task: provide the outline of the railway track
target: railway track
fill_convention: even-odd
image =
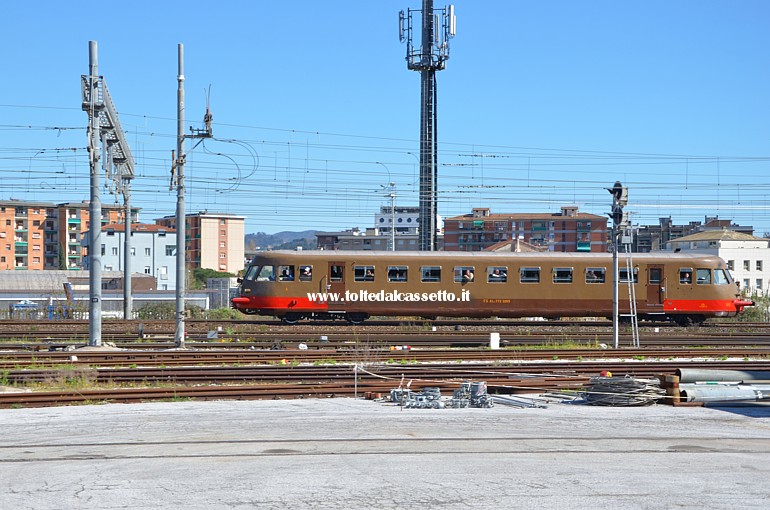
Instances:
[[[674,374],[677,368],[770,370],[770,325],[710,323],[706,328],[679,328],[666,323],[641,327],[641,348],[630,348],[630,334],[622,331],[620,349],[602,348],[612,345],[611,325],[604,321],[535,322],[527,321],[372,321],[362,325],[324,324],[282,325],[274,321],[187,321],[186,350],[173,349],[173,321],[103,321],[102,341],[114,343],[118,348],[88,348],[88,322],[0,321],[0,385],[13,390],[0,394],[0,407],[56,405],[95,402],[133,402],[164,399],[257,399],[326,397],[386,393],[406,379],[414,390],[433,385],[450,390],[466,380],[485,380],[492,393],[540,393],[550,391],[579,391],[591,377],[604,370],[641,377]],[[499,332],[501,350],[488,349],[490,332]]]
[[[527,351],[454,350],[339,352],[334,350],[252,351],[165,351],[81,350],[72,352],[0,353],[0,367],[4,384],[16,389],[35,390],[0,394],[0,407],[57,405],[100,401],[125,402],[164,399],[260,399],[347,396],[368,393],[384,393],[408,380],[411,388],[417,390],[426,386],[439,386],[451,390],[466,380],[486,380],[491,393],[508,394],[580,390],[591,377],[607,369],[619,376],[652,377],[659,374],[672,375],[681,367],[746,370],[770,370],[770,349],[732,348],[728,349],[644,349],[615,351],[575,350]]]
[[[351,326],[339,324],[319,326],[285,326],[275,322],[269,325],[240,321],[209,322],[199,321],[189,323],[185,344],[192,348],[223,347],[234,349],[297,348],[301,343],[313,349],[324,348],[342,349],[363,344],[379,347],[406,345],[421,347],[480,347],[489,344],[489,332],[500,333],[500,346],[596,346],[613,344],[612,328],[601,322],[537,323],[521,324],[528,321],[472,321],[450,325],[428,326],[389,321],[377,325]],[[640,330],[640,344],[648,347],[689,346],[709,346],[770,345],[770,324],[734,324],[714,323],[713,327],[681,328],[669,325],[643,326]],[[51,322],[29,321],[1,321],[0,326],[0,350],[43,350],[85,346],[89,340],[88,324],[84,321]],[[133,321],[104,321],[101,340],[123,348],[162,349],[173,347],[174,325],[173,321],[155,321],[144,323]],[[620,346],[631,345],[630,330],[621,328]]]

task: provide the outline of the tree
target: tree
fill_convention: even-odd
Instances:
[[[209,278],[230,278],[236,276],[228,272],[222,272],[206,268],[194,268],[192,272],[190,281],[188,285],[191,290],[198,290],[206,288],[206,283]]]

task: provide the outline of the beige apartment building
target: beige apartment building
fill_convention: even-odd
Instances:
[[[245,216],[203,211],[198,213],[186,215],[186,256],[189,269],[206,268],[236,274],[244,268],[245,262]],[[165,226],[172,229],[176,229],[176,216],[167,216],[156,220],[156,224]]]
[[[89,202],[69,203],[60,203],[12,200],[0,200],[0,270],[79,270],[83,268],[83,257],[87,254],[81,244],[81,236],[89,230],[90,222]],[[121,206],[102,204],[102,225],[122,222],[124,214]],[[138,209],[132,209],[133,220],[138,222]]]

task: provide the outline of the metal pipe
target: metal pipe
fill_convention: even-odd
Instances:
[[[728,370],[687,369],[677,369],[676,374],[680,379],[680,383],[711,382],[741,382],[762,380],[760,381],[770,380],[770,371],[750,371]]]
[[[688,402],[716,402],[739,401],[756,401],[770,398],[770,391],[750,386],[714,385],[680,385],[681,396]]]

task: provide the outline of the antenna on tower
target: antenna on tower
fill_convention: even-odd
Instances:
[[[193,138],[211,138],[213,135],[212,123],[213,119],[213,115],[210,110],[210,97],[211,85],[209,85],[208,89],[204,89],[204,93],[206,98],[206,111],[204,115],[204,129],[197,129],[190,127],[190,129]]]
[[[410,9],[399,11],[399,40],[406,43],[406,59],[408,69],[421,72],[420,178],[419,197],[419,250],[432,251],[437,249],[438,214],[437,209],[437,158],[438,154],[437,139],[437,100],[435,72],[445,68],[449,55],[449,40],[456,34],[456,23],[454,7],[450,5],[442,9],[433,9],[433,0],[422,0],[422,10]],[[421,44],[415,48],[412,42],[412,15],[417,12],[421,12]]]

